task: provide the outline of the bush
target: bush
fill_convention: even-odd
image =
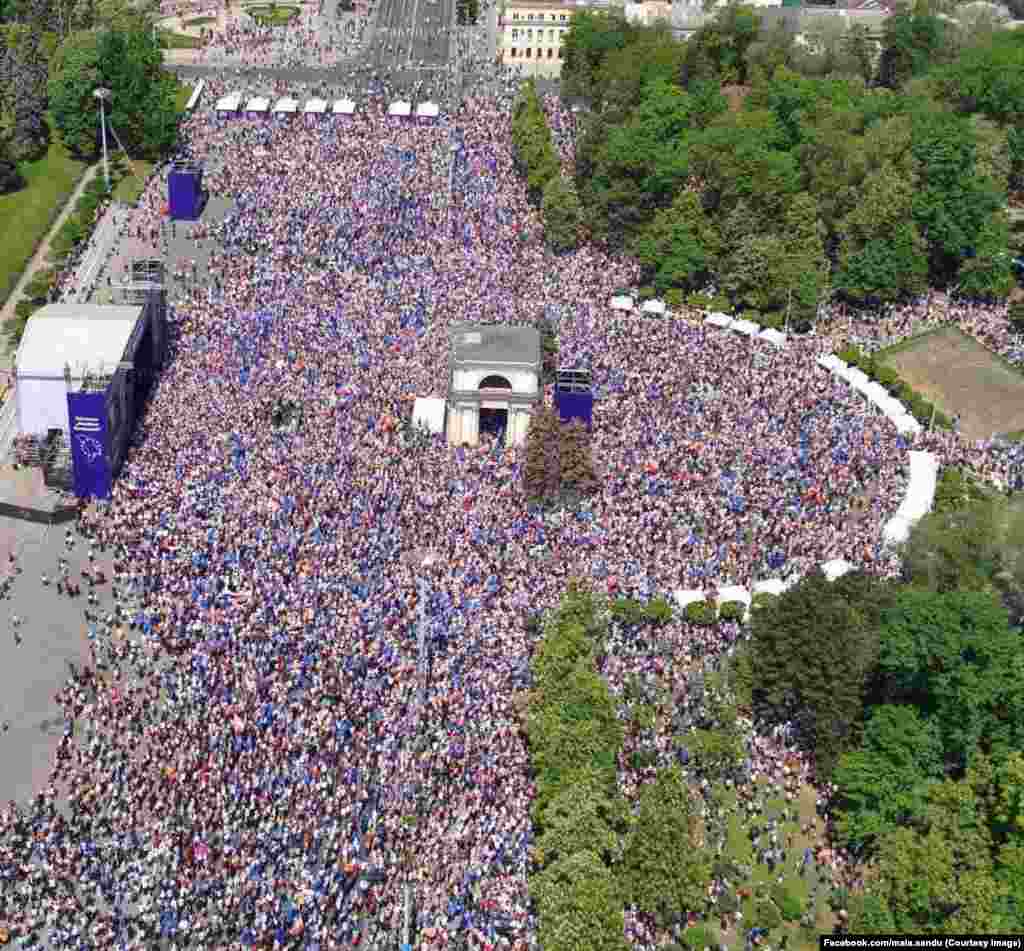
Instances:
[[[648,621],[657,626],[661,626],[667,623],[672,619],[673,611],[671,604],[664,598],[658,597],[651,600],[644,609],[645,616]]]
[[[875,373],[875,379],[891,393],[898,387],[900,381],[897,373],[892,367],[882,365],[876,366]]]
[[[48,296],[53,285],[54,271],[50,268],[37,273],[28,283],[24,290],[25,297],[34,301],[45,301]]]
[[[777,884],[772,890],[772,898],[783,919],[789,922],[799,921],[803,914],[803,902],[800,897],[794,894],[783,884]]]
[[[638,295],[640,301],[645,301],[653,298],[657,295],[654,287],[650,285],[646,285],[639,288]]]
[[[744,617],[746,613],[746,605],[741,601],[725,601],[719,607],[719,619],[726,621],[741,621]]]
[[[1024,300],[1018,300],[1009,306],[1008,317],[1015,333],[1024,333]]]
[[[696,601],[691,603],[686,606],[685,613],[686,620],[690,623],[700,626],[711,626],[715,624],[717,619],[716,613],[714,607],[705,601]]]
[[[610,611],[613,618],[623,624],[629,626],[641,625],[647,618],[645,608],[640,602],[630,598],[618,598],[610,603]]]
[[[766,312],[761,314],[760,322],[764,328],[782,331],[785,326],[785,316],[780,312]]]
[[[754,309],[748,309],[743,311],[740,315],[742,319],[750,321],[759,325],[763,324],[761,311]]]
[[[696,925],[696,926],[688,928],[683,932],[683,941],[686,946],[694,951],[705,951],[706,948],[715,947],[715,937],[705,925]]]
[[[633,752],[631,759],[632,769],[639,770],[656,766],[658,755],[656,750],[648,749],[641,749]]]
[[[892,394],[904,404],[908,404],[909,411],[909,404],[915,396],[913,389],[906,383],[901,380]]]
[[[782,923],[782,916],[779,909],[771,901],[763,900],[758,900],[754,907],[754,916],[752,924],[755,926],[765,928],[770,930],[777,927]]]
[[[858,366],[862,356],[861,351],[855,346],[849,345],[840,350],[837,355],[839,359],[851,366]]]
[[[667,306],[671,309],[679,309],[684,304],[684,298],[682,290],[678,288],[668,288],[664,294],[664,300]]]
[[[713,311],[729,314],[733,313],[733,306],[731,301],[727,297],[717,296],[710,299],[709,305],[709,309]]]
[[[778,596],[769,592],[760,592],[752,596],[751,607],[752,611],[768,606],[776,600]]]
[[[686,296],[686,304],[693,309],[700,310],[707,310],[711,308],[712,299],[704,294],[694,292]]]
[[[40,305],[36,301],[24,299],[16,302],[15,307],[15,315],[19,318],[26,319],[33,313],[38,310]]]

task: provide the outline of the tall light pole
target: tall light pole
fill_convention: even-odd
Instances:
[[[111,93],[109,89],[101,87],[94,90],[93,95],[100,103],[100,119],[104,173],[107,191],[109,192],[111,187],[107,147],[105,115],[105,108],[104,104],[110,97]]]

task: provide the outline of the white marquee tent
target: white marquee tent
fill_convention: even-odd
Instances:
[[[634,308],[634,300],[631,296],[625,295],[620,295],[611,298],[610,305],[613,310],[622,311],[632,311]]]
[[[319,98],[313,98],[308,101],[304,108],[304,113],[308,115],[311,114],[322,114],[326,112],[327,108],[327,101]]]
[[[254,96],[247,101],[245,108],[245,113],[252,115],[265,115],[269,110],[269,99],[262,96]]]
[[[439,114],[439,107],[436,103],[427,101],[418,104],[415,115],[419,118],[425,118],[436,119]]]
[[[758,334],[760,330],[760,326],[756,323],[745,319],[737,319],[730,322],[729,329],[746,336],[752,337]]]
[[[334,102],[333,107],[333,113],[337,115],[350,115],[354,114],[356,107],[355,102],[349,99],[339,99]]]
[[[444,432],[446,407],[446,400],[439,397],[417,397],[414,402],[412,417],[413,425],[427,430],[432,434],[440,434]]]
[[[392,117],[409,117],[412,110],[411,102],[400,100],[391,103],[388,107],[388,115]]]
[[[726,314],[719,312],[714,312],[705,317],[704,324],[716,327],[722,329],[728,329],[732,323],[732,319]]]
[[[274,107],[273,111],[275,115],[288,115],[296,113],[298,109],[298,103],[295,99],[288,97],[282,97],[277,102]]]
[[[646,301],[641,308],[642,313],[657,315],[664,315],[666,312],[666,305],[662,300],[652,299]]]
[[[758,333],[758,338],[765,341],[778,348],[785,348],[787,344],[787,338],[786,334],[772,328],[767,328]]]
[[[215,106],[215,111],[219,113],[228,114],[237,113],[241,106],[241,94],[237,93],[233,93],[224,96],[219,99]]]

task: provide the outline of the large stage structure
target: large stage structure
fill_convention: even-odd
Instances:
[[[561,368],[557,371],[554,398],[562,422],[568,422],[573,419],[580,419],[589,429],[592,425],[593,397],[591,372],[585,369]]]
[[[163,292],[152,291],[141,306],[115,306],[52,304],[44,307],[31,316],[15,360],[17,422],[21,436],[61,435],[70,452],[76,496],[107,499],[125,457],[134,422],[165,359],[167,345],[166,306]]]
[[[463,323],[451,327],[451,353],[447,427],[448,441],[453,444],[478,445],[481,431],[490,432],[512,445],[521,445],[525,440],[533,408],[540,400],[541,349],[539,332],[535,328]]]

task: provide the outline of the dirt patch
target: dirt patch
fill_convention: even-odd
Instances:
[[[1024,430],[1024,376],[1012,369],[976,340],[954,328],[943,328],[886,357],[884,362],[894,367],[904,381],[948,416],[959,414],[961,432],[970,439],[987,439],[993,435]]]

